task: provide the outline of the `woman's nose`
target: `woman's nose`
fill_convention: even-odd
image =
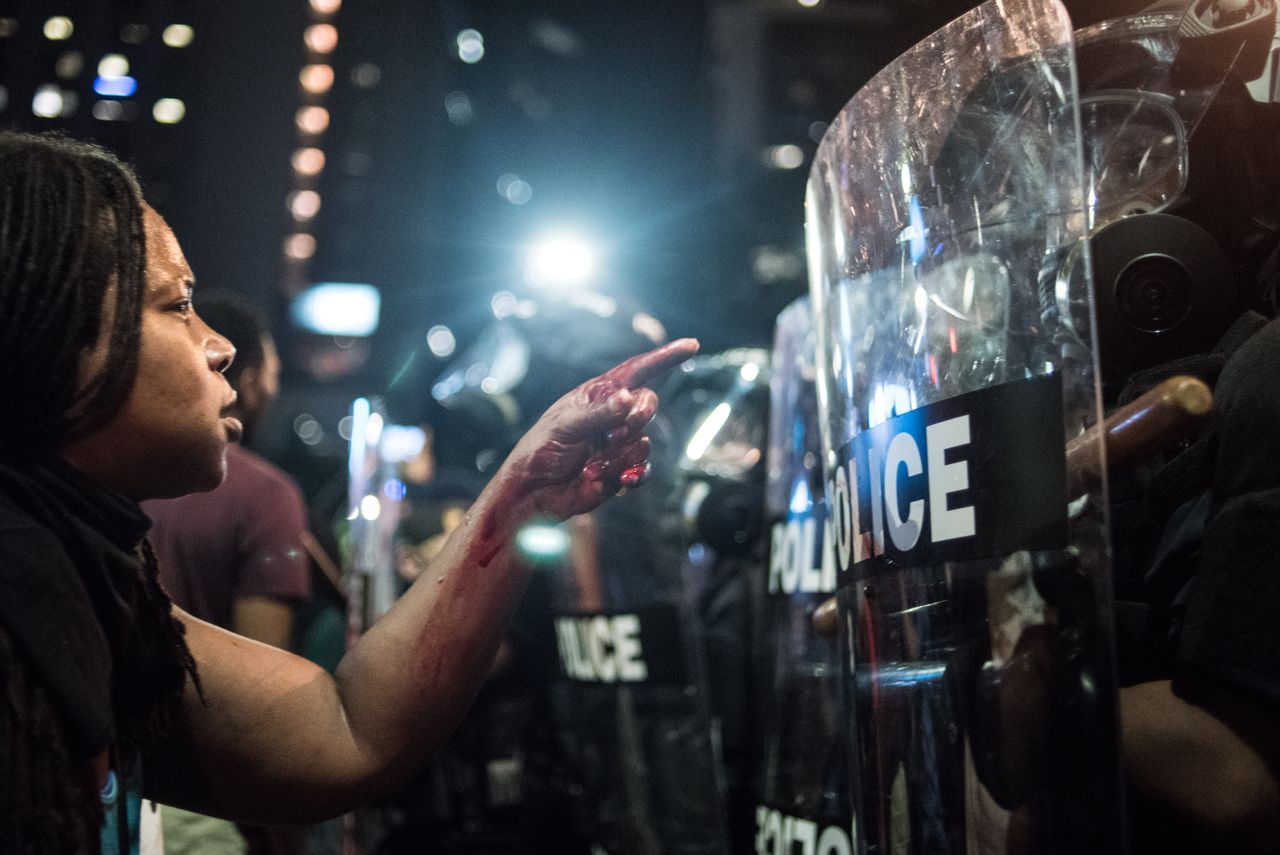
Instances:
[[[232,363],[236,354],[236,349],[227,339],[211,331],[210,335],[205,344],[205,354],[211,369],[220,373],[225,373]]]

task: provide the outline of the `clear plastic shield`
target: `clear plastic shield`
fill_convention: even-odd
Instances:
[[[801,298],[789,306],[778,316],[772,360],[770,421],[765,506],[770,535],[770,559],[766,567],[764,623],[759,632],[756,671],[763,689],[756,703],[759,716],[755,818],[756,852],[762,855],[800,851],[837,855],[852,855],[854,840],[837,640],[814,634],[812,612],[836,590],[836,567],[824,494],[815,382],[815,334],[809,300]]]
[[[842,644],[852,678],[846,682],[860,829],[865,852],[992,853],[1103,853],[1121,851],[1122,824],[1116,739],[1105,500],[1100,487],[1081,493],[1066,469],[1065,443],[1098,422],[1100,410],[1092,326],[1063,320],[1093,317],[1087,274],[1054,297],[1058,268],[1074,248],[1085,254],[1087,220],[1071,25],[1060,4],[1048,0],[992,0],[932,35],[879,74],[849,102],[825,135],[811,173],[806,200],[811,292],[819,341],[818,380],[827,489],[837,556]]]

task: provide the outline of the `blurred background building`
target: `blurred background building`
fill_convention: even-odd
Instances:
[[[227,0],[0,0],[0,126],[60,130],[107,145],[136,165],[152,203],[173,223],[203,287],[239,291],[267,310],[285,354],[285,395],[263,437],[267,452],[293,470],[311,495],[331,480],[346,449],[339,425],[357,394],[384,394],[398,421],[429,420],[431,383],[485,324],[543,288],[585,287],[643,305],[673,335],[699,335],[708,351],[768,343],[777,311],[805,290],[802,205],[808,164],[830,117],[877,68],[966,5],[950,0],[659,0],[634,10],[580,0],[517,3],[492,0]]]

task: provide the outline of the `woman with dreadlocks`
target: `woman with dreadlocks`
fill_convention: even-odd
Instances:
[[[696,342],[683,339],[631,360],[560,398],[523,438],[433,563],[395,607],[350,650],[333,678],[304,660],[205,624],[173,607],[159,586],[139,500],[214,488],[222,479],[226,443],[236,439],[240,426],[225,414],[234,396],[221,374],[235,354],[229,343],[201,321],[192,305],[193,278],[172,231],[144,201],[131,171],[101,149],[64,138],[0,132],[0,660],[0,852],[127,852],[129,791],[202,812],[254,823],[304,822],[341,812],[404,779],[459,721],[478,687],[527,574],[506,556],[511,532],[533,514],[562,518],[594,508],[609,495],[643,480],[649,447],[641,433],[658,403],[644,383],[696,352]]]

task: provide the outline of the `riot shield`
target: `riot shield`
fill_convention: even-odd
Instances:
[[[1064,444],[1100,420],[1086,233],[1088,225],[1071,25],[1061,6],[1051,0],[992,0],[929,37],[877,75],[844,108],[821,142],[806,194],[810,282],[819,342],[818,383],[827,488],[836,548],[849,729],[863,852],[1110,853],[1123,849],[1104,487],[1075,495],[1068,488]],[[1065,292],[1053,295],[1058,266],[1076,247],[1086,261]]]
[[[823,484],[815,382],[815,337],[809,300],[801,298],[790,305],[778,316],[772,358],[770,422],[764,511],[770,530],[770,557],[765,571],[763,627],[757,640],[756,668],[761,690],[755,704],[758,711],[754,851],[759,855],[792,855],[796,846],[813,855],[852,855],[853,820],[836,640],[815,635],[810,624],[814,608],[836,589],[836,570]]]
[[[729,849],[722,747],[713,715],[700,596],[707,588],[701,549],[692,550],[686,466],[690,457],[710,460],[729,445],[723,439],[735,431],[724,400],[694,397],[662,389],[663,407],[650,429],[653,465],[650,481],[643,487],[552,530],[528,528],[517,537],[525,556],[549,577],[555,638],[560,668],[551,693],[553,725],[566,758],[580,834],[590,841],[593,852],[611,855],[727,855]],[[696,366],[676,376],[678,385]]]

